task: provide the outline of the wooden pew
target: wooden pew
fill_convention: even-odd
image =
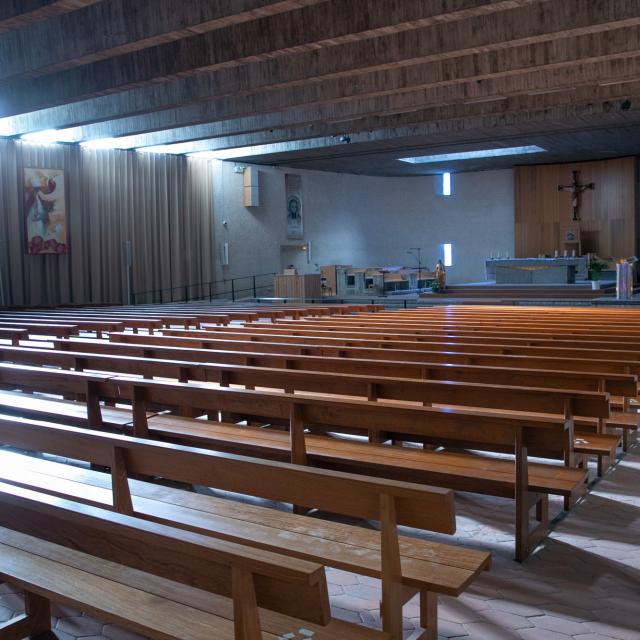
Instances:
[[[637,396],[637,380],[630,384],[640,371],[640,365],[634,363],[573,358],[535,357],[468,353],[430,352],[420,355],[413,351],[360,348],[356,347],[328,348],[316,345],[303,345],[275,344],[234,341],[216,341],[156,336],[152,339],[119,337],[120,342],[104,344],[79,340],[53,342],[57,348],[104,353],[123,353],[129,355],[183,359],[202,362],[214,361],[255,366],[282,366],[293,369],[301,362],[303,367],[319,370],[429,378],[476,381],[483,368],[501,368],[490,379],[497,384],[510,384],[509,371],[525,367],[528,371],[518,384],[557,388],[553,381],[571,371],[578,374],[582,381],[591,384],[597,380],[596,387],[588,386],[589,390],[607,391],[624,397],[626,402]],[[606,422],[606,426],[622,430],[624,452],[629,448],[629,433],[637,428],[639,415],[631,413],[614,412]],[[571,385],[564,388],[585,388],[574,374]],[[628,379],[614,381],[608,374],[631,375]],[[474,371],[473,367],[479,367],[481,371]]]
[[[351,338],[300,336],[287,334],[275,335],[245,331],[239,332],[215,331],[212,327],[211,331],[166,329],[162,335],[169,337],[201,338],[206,339],[211,338],[231,341],[274,342],[288,344],[307,344],[339,347],[346,346],[421,351],[436,349],[451,351],[479,350],[484,353],[527,355],[547,355],[561,357],[573,357],[580,355],[594,359],[616,359],[640,362],[640,350],[630,350],[625,345],[609,348],[596,346],[586,347],[578,343],[570,343],[564,347],[565,343],[536,346],[503,344],[499,342],[493,343],[482,341],[460,343],[451,341],[440,342],[425,340],[404,340],[361,338]],[[109,337],[116,342],[122,334],[116,332]]]
[[[454,351],[446,349],[414,350],[383,348],[355,347],[351,346],[284,342],[229,340],[167,336],[134,336],[130,334],[112,334],[111,342],[139,345],[177,347],[206,350],[221,350],[299,355],[318,355],[332,357],[420,362],[500,366],[517,362],[522,363],[527,368],[551,369],[555,367],[571,370],[580,370],[598,372],[625,373],[635,375],[640,374],[640,363],[635,360],[623,358],[624,352],[615,352],[615,356],[608,359],[592,358],[593,350],[570,350],[568,355],[558,354],[553,350],[545,350],[533,347],[527,349],[527,353],[512,353],[513,349],[506,349],[510,353],[496,353],[483,351],[481,346]],[[66,343],[71,348],[79,341],[73,340]]]
[[[567,323],[572,321],[572,315],[551,319],[538,319],[532,315],[528,318],[488,318],[484,319],[472,318],[436,318],[428,317],[418,314],[413,315],[402,312],[378,313],[375,318],[371,318],[372,321],[379,322],[388,321],[401,323],[412,322],[435,326],[445,326],[449,328],[480,327],[489,327],[502,326],[512,329],[526,329],[544,326],[548,328],[559,329],[567,327]],[[597,319],[581,319],[574,319],[584,327],[589,327],[597,330],[602,328],[604,321]],[[612,326],[621,329],[631,329],[638,328],[635,319],[619,322],[612,321]],[[351,317],[360,319],[366,316],[359,314]]]
[[[498,324],[477,326],[473,324],[463,325],[435,322],[425,322],[381,320],[364,322],[360,320],[361,316],[352,316],[347,319],[337,319],[333,321],[320,319],[288,320],[278,320],[273,326],[294,326],[330,330],[334,329],[359,331],[368,330],[375,330],[382,331],[390,329],[399,334],[454,335],[478,336],[499,334],[529,337],[545,337],[552,338],[557,337],[570,338],[575,337],[636,338],[640,335],[639,331],[629,328],[610,329],[606,331],[600,327],[587,328],[547,327],[543,325],[512,327]]]
[[[10,327],[0,327],[0,339],[5,340],[10,340],[12,345],[18,346],[20,344],[20,340],[28,339],[29,333],[28,329],[24,328]]]
[[[241,327],[230,327],[224,330],[231,332],[240,332],[244,331],[296,335],[352,337],[372,336],[393,339],[427,339],[448,340],[473,342],[481,338],[490,342],[499,339],[505,344],[523,344],[534,345],[543,342],[566,347],[565,342],[578,343],[588,345],[593,343],[622,344],[640,347],[640,333],[633,335],[611,335],[606,333],[564,334],[551,332],[539,333],[529,333],[524,331],[506,332],[499,328],[480,332],[476,331],[429,329],[419,328],[412,329],[404,325],[398,326],[393,324],[364,326],[365,322],[355,326],[344,323],[323,324],[306,321],[283,321],[276,324],[249,323]]]
[[[486,382],[494,384],[513,384],[520,386],[563,388],[590,391],[605,391],[613,395],[632,396],[637,390],[637,375],[622,373],[581,371],[581,360],[566,361],[576,370],[564,370],[560,365],[563,361],[559,359],[552,360],[554,368],[526,368],[527,359],[513,356],[497,357],[497,365],[469,365],[458,363],[453,367],[441,362],[417,362],[329,357],[324,356],[262,353],[257,350],[248,354],[243,351],[198,349],[168,346],[142,345],[126,343],[101,342],[85,339],[52,341],[56,350],[80,354],[89,353],[128,357],[181,361],[187,363],[214,363],[276,368],[437,380],[456,380],[464,382]]]
[[[571,418],[548,416],[531,417],[525,414],[489,413],[475,410],[406,406],[381,402],[329,399],[303,395],[213,388],[209,385],[160,382],[119,377],[92,381],[90,388],[85,382],[79,389],[87,389],[89,406],[96,407],[100,398],[132,403],[134,434],[141,437],[155,436],[225,451],[300,463],[311,463],[334,469],[355,471],[475,492],[516,499],[516,559],[523,560],[536,544],[545,537],[548,529],[548,494],[557,494],[572,502],[585,493],[587,472],[580,469],[528,463],[528,448],[573,463],[573,422]],[[395,434],[421,442],[492,451],[512,450],[516,462],[469,455],[398,449],[390,446],[346,442],[321,436],[303,436],[306,425],[337,431],[364,431],[377,439]],[[50,384],[67,388],[74,382],[82,385],[81,373],[0,364],[0,381],[18,388],[47,390]],[[226,412],[236,415],[263,416],[267,421],[286,422],[289,433],[162,415],[148,417],[147,408],[199,409],[201,413]],[[102,427],[102,419],[93,411],[88,415],[87,426]],[[530,531],[529,512],[535,506],[538,525]],[[50,420],[60,420],[59,411],[44,416]]]
[[[59,601],[156,639],[276,640],[301,627],[308,627],[318,638],[391,638],[388,634],[333,620],[330,614],[326,579],[323,567],[314,563],[287,557],[87,505],[0,483],[0,577],[26,590],[27,614],[1,626],[2,640],[19,640],[26,635],[33,637],[48,633],[51,624],[50,601]],[[199,609],[199,602],[209,599],[209,606]]]
[[[26,334],[31,337],[36,335],[41,336],[51,336],[59,338],[68,337],[78,333],[78,327],[74,324],[60,324],[52,322],[32,322],[16,320],[12,321],[0,322],[0,328],[13,329],[26,329]]]
[[[16,454],[0,454],[6,463],[0,471],[0,480],[100,506],[125,505],[125,511],[156,522],[177,526],[210,536],[382,579],[386,628],[393,629],[394,637],[401,638],[403,602],[419,591],[424,605],[422,620],[427,631],[423,640],[437,637],[437,593],[459,596],[481,571],[489,569],[490,554],[399,536],[396,526],[403,525],[449,533],[455,532],[454,501],[450,491],[246,458],[33,421],[20,421],[0,416],[0,440],[21,449],[44,452],[111,466],[111,482],[100,473],[77,470],[51,462],[32,461]],[[136,473],[262,497],[271,500],[302,503],[311,508],[382,522],[381,533],[336,523],[325,527],[320,522],[262,507],[239,504],[208,496],[198,496],[140,481],[120,482],[111,461],[115,450],[122,451],[127,474]],[[399,570],[398,576],[389,571],[396,566]],[[283,549],[280,538],[288,540]]]
[[[151,358],[135,358],[34,349],[0,347],[0,359],[4,362],[13,362],[18,364],[58,366],[68,369],[84,369],[177,379],[182,382],[194,381],[213,382],[226,385],[242,385],[247,388],[264,387],[283,390],[290,393],[301,391],[347,396],[357,396],[375,400],[395,400],[444,405],[467,406],[563,415],[578,416],[591,427],[590,432],[576,430],[574,450],[578,454],[598,457],[597,474],[603,475],[605,459],[614,459],[620,437],[604,434],[605,418],[609,417],[608,394],[563,389],[531,388],[490,384],[408,379],[404,378],[315,372],[210,363],[204,364],[158,360]]]
[[[135,333],[141,328],[149,330],[162,328],[162,323],[153,318],[129,318],[121,316],[103,315],[91,315],[58,311],[52,311],[45,314],[33,312],[7,313],[0,314],[0,321],[19,321],[43,323],[50,322],[59,322],[73,324],[86,331],[95,331],[98,337],[102,337],[106,333],[113,331],[121,331],[126,328],[133,329]]]
[[[57,318],[87,322],[116,322],[136,332],[140,329],[148,329],[152,334],[154,329],[159,329],[163,327],[180,326],[184,328],[200,328],[202,322],[206,322],[214,324],[228,324],[229,318],[223,314],[202,313],[189,315],[153,312],[142,312],[136,313],[111,311],[93,312],[82,310],[73,310],[56,309],[47,311],[46,316],[33,311],[20,312],[20,316],[25,318],[34,317],[53,319]]]

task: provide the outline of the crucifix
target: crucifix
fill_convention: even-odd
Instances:
[[[573,180],[571,185],[562,185],[558,186],[558,191],[564,191],[572,193],[572,198],[573,220],[578,222],[580,219],[579,213],[580,201],[580,194],[587,190],[595,190],[595,183],[591,183],[582,185],[579,182],[579,171],[572,171]]]

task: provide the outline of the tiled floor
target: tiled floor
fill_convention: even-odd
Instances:
[[[462,544],[492,550],[494,559],[492,571],[486,574],[461,598],[441,598],[439,613],[441,638],[463,638],[475,640],[640,640],[640,444],[632,450],[557,527],[541,548],[521,566],[513,561],[513,504],[509,501],[462,494],[458,496],[458,541]],[[335,616],[379,626],[378,605],[380,590],[378,581],[335,570],[328,570],[331,599]],[[83,638],[90,640],[127,640],[138,636],[58,606],[55,632],[60,640]],[[0,621],[8,619],[21,609],[21,598],[6,585],[0,585]],[[418,608],[414,601],[405,606],[405,638],[417,638]],[[559,503],[554,503],[555,511],[559,512]]]

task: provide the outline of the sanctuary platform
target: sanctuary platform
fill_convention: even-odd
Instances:
[[[599,289],[593,289],[590,280],[571,284],[499,284],[495,282],[483,282],[447,285],[446,290],[439,294],[424,293],[419,296],[423,300],[428,300],[432,302],[443,301],[451,302],[460,300],[466,302],[481,301],[485,303],[489,302],[498,304],[519,301],[543,302],[550,301],[557,303],[564,302],[570,304],[577,301],[596,303],[607,300],[615,300],[616,289],[614,281],[601,281]]]

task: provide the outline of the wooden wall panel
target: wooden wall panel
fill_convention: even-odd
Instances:
[[[572,170],[580,171],[579,178],[580,184],[595,183],[595,191],[586,190],[581,196],[580,221],[583,253],[594,252],[603,258],[629,256],[638,254],[638,239],[636,180],[636,159],[632,157],[618,159],[555,165],[521,166],[515,169],[516,188],[515,257],[535,257],[542,253],[552,255],[557,250],[561,251],[561,230],[572,222],[571,193],[558,191],[558,186],[572,184]]]

